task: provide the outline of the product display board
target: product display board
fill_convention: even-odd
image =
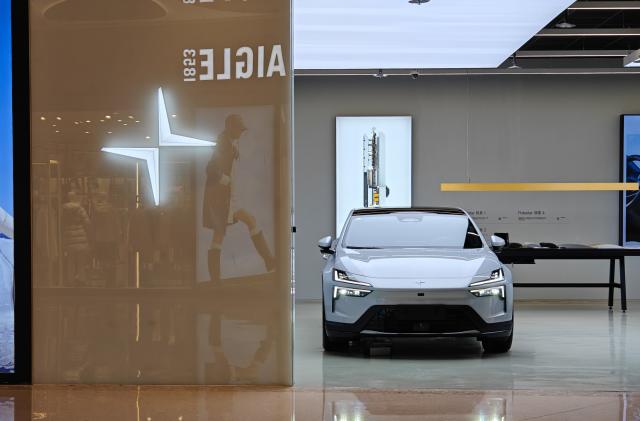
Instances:
[[[189,0],[32,0],[31,4],[32,106],[32,204],[34,292],[34,382],[156,384],[289,384],[291,380],[290,167],[291,83],[289,0],[241,0],[219,1]]]
[[[411,116],[371,117],[336,117],[336,236],[340,234],[344,223],[350,211],[356,208],[381,207],[411,207]]]
[[[11,0],[0,0],[0,373],[15,373],[15,335],[14,292],[15,288],[14,263],[14,198],[13,153],[12,71]]]
[[[621,180],[632,183],[640,183],[640,115],[623,115],[621,118],[621,160],[620,164]],[[640,247],[640,191],[624,191],[621,195],[621,201],[620,205],[621,215],[621,233],[620,240],[622,245],[628,247]]]

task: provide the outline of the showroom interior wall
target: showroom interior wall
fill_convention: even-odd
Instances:
[[[107,2],[36,0],[30,2],[31,39],[33,258],[33,383],[207,384],[292,384],[292,362],[290,260],[290,168],[291,118],[290,1],[282,0],[216,2],[148,0],[115,0]]]
[[[486,232],[509,232],[512,242],[618,243],[618,192],[440,192],[440,182],[618,182],[620,113],[640,113],[640,103],[635,92],[639,77],[631,75],[493,75],[489,76],[429,76],[413,80],[408,76],[379,79],[367,76],[349,77],[296,77],[295,127],[296,290],[296,300],[320,299],[320,273],[323,263],[316,244],[322,236],[335,233],[335,117],[365,115],[409,115],[413,117],[413,205],[457,205],[478,214],[477,221]],[[531,265],[515,265],[514,276],[517,282],[607,282],[609,264],[605,261],[546,261]],[[607,299],[602,289],[517,289],[516,298],[558,298]],[[640,286],[632,276],[640,269],[640,260],[629,258],[627,264],[629,298],[640,298]],[[518,213],[544,212],[545,222],[518,221]]]

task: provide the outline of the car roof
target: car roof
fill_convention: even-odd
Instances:
[[[452,215],[467,215],[461,208],[445,207],[415,207],[393,208],[381,208],[369,208],[353,209],[353,215],[385,214],[403,212],[419,212]]]

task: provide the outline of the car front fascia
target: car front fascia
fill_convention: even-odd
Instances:
[[[500,337],[510,335],[512,327],[512,298],[513,290],[509,272],[505,271],[505,278],[501,281],[490,283],[488,287],[504,286],[506,298],[500,299],[493,297],[475,297],[469,291],[485,287],[470,286],[474,280],[487,279],[486,274],[462,279],[438,279],[439,288],[433,288],[433,282],[427,282],[422,286],[408,287],[405,283],[416,282],[416,279],[404,279],[405,285],[392,288],[380,286],[381,281],[388,286],[390,282],[397,283],[399,280],[373,278],[361,275],[349,274],[349,278],[361,284],[371,285],[366,287],[333,280],[333,267],[325,276],[324,296],[327,334],[331,337],[386,336],[398,337],[403,336],[411,337],[420,336],[461,336],[482,338],[493,336]],[[455,332],[387,332],[362,329],[372,309],[381,306],[393,307],[414,306],[436,307],[441,306],[454,309],[466,308],[475,315],[469,316],[474,322],[474,329]],[[348,302],[349,314],[340,313],[340,307],[336,308],[336,301],[333,295],[333,287],[362,288],[372,291],[365,297],[338,297],[343,304]],[[498,317],[486,317],[490,308],[494,308],[493,313],[498,312]],[[501,303],[502,311],[495,310],[496,303]]]

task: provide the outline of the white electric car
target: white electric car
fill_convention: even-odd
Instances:
[[[498,259],[492,249],[505,246],[504,240],[493,235],[489,247],[472,218],[463,210],[455,208],[369,208],[351,211],[339,238],[324,237],[318,243],[326,263],[322,274],[323,290],[323,346],[326,351],[344,350],[351,341],[367,338],[388,337],[474,337],[481,341],[485,352],[508,352],[511,346],[513,334],[513,288],[511,272]]]

